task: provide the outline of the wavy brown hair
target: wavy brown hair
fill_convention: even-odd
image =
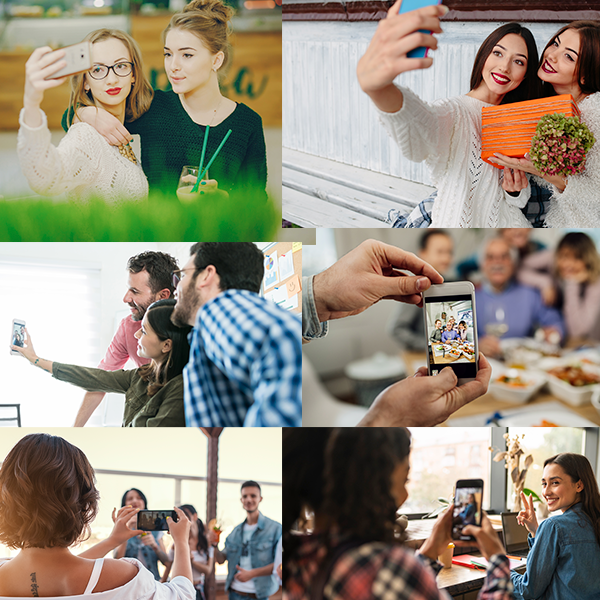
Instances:
[[[120,30],[102,28],[88,34],[83,41],[88,41],[93,44],[113,38],[122,42],[128,50],[133,64],[132,72],[134,79],[130,92],[126,100],[125,115],[125,121],[132,121],[138,118],[148,110],[153,99],[154,92],[144,72],[141,52],[137,43],[129,34]],[[91,92],[86,92],[84,88],[86,73],[81,73],[71,77],[71,92],[68,113],[70,117],[68,123],[70,127],[76,109],[80,107],[97,106]]]
[[[99,494],[95,486],[95,474],[84,453],[61,437],[40,433],[27,435],[16,444],[5,459],[0,470],[0,542],[11,548],[26,548],[69,547],[74,543],[89,537],[91,523],[97,514]]]
[[[296,557],[297,541],[291,532],[303,509],[308,507],[330,531],[336,528],[345,536],[365,542],[376,541],[395,542],[394,532],[397,507],[391,492],[392,473],[398,465],[408,457],[410,449],[410,434],[405,428],[288,428],[283,432],[283,515],[284,547],[287,559]]]
[[[574,453],[561,453],[547,459],[544,463],[544,467],[550,464],[558,464],[574,483],[581,481],[583,485],[583,490],[579,492],[581,507],[583,511],[590,519],[598,545],[600,546],[600,491],[591,465],[589,461],[585,456]]]
[[[596,282],[600,277],[600,255],[593,240],[586,234],[582,232],[571,232],[564,235],[557,247],[555,253],[555,262],[561,250],[567,250],[571,252],[575,258],[584,262],[586,268],[588,273],[590,282]]]

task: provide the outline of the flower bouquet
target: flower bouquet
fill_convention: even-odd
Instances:
[[[564,177],[580,173],[584,170],[587,154],[595,142],[595,138],[585,123],[581,122],[578,116],[567,117],[560,113],[556,113],[543,116],[536,127],[536,132],[532,139],[530,158],[536,169],[545,175]]]

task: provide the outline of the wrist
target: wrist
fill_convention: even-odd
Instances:
[[[326,306],[324,298],[325,294],[321,293],[322,287],[323,289],[322,282],[324,272],[314,276],[313,281],[313,293],[318,319],[320,323],[328,321],[330,313]]]

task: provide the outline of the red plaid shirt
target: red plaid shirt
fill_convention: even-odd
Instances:
[[[419,554],[414,554],[400,545],[392,545],[380,542],[371,542],[348,550],[335,563],[324,589],[323,598],[331,600],[363,600],[368,599],[381,600],[392,597],[398,600],[447,600],[451,597],[444,591],[438,589],[435,577],[442,565]],[[327,552],[319,536],[304,536],[295,562],[285,561],[286,579],[283,595],[285,600],[311,600],[311,588]],[[508,558],[497,554],[492,560],[478,598],[482,600],[513,600]]]

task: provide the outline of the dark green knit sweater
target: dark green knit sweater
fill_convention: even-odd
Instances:
[[[142,153],[142,166],[149,182],[150,192],[158,190],[174,194],[183,165],[199,165],[206,127],[193,122],[184,109],[175,92],[156,90],[149,110],[135,121],[124,123],[129,132],[141,135]],[[207,164],[229,129],[233,131],[209,170],[209,178],[217,180],[220,189],[239,196],[249,192],[264,198],[267,178],[266,150],[261,117],[246,105],[239,102],[232,114],[219,124],[210,128],[204,163]],[[66,131],[66,111],[62,123]]]

